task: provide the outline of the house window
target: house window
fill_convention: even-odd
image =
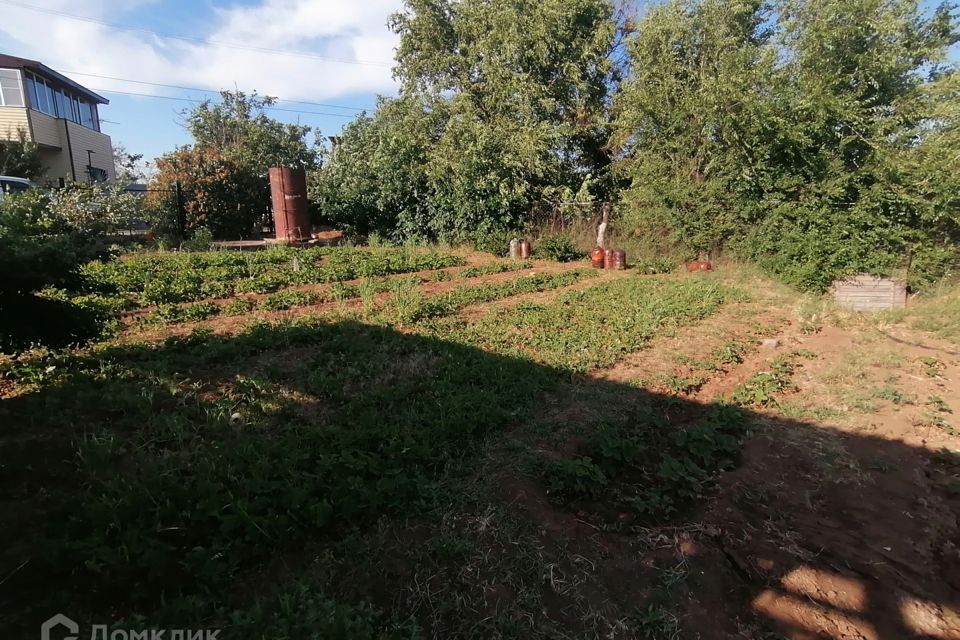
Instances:
[[[54,93],[41,77],[27,73],[27,92],[31,107],[41,112],[56,117],[56,111]]]
[[[9,106],[24,107],[25,103],[19,71],[14,69],[0,69],[0,106]]]
[[[64,93],[63,91],[58,90],[56,91],[57,101],[57,106],[58,116],[72,121],[72,104],[69,95]]]
[[[50,88],[50,83],[37,75],[27,72],[25,76],[26,82],[26,96],[31,108],[52,116],[66,119],[96,131],[100,130],[96,104],[86,101],[81,97],[64,90]]]
[[[80,102],[80,106],[81,124],[85,127],[92,129],[96,129],[93,105],[88,102]]]

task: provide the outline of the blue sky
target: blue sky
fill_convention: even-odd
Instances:
[[[303,123],[319,128],[325,136],[335,134],[361,109],[373,109],[377,95],[396,93],[390,70],[396,38],[385,26],[390,14],[400,8],[401,0],[93,0],[81,3],[58,0],[0,0],[0,53],[36,59],[109,98],[111,103],[101,108],[102,129],[129,151],[150,159],[190,140],[180,123],[182,110],[194,101],[216,96],[217,89],[255,90],[282,99],[271,115],[279,120]],[[156,85],[178,85],[187,89]]]

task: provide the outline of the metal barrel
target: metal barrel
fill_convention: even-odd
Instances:
[[[311,233],[305,169],[271,167],[269,172],[276,236],[277,241],[300,242],[310,239]]]

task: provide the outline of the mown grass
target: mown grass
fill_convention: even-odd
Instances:
[[[705,317],[743,294],[708,280],[650,280],[625,278],[561,295],[552,302],[497,311],[472,324],[454,316],[467,305],[575,283],[592,272],[573,271],[456,288],[435,298],[420,298],[400,279],[386,306],[364,323],[355,316],[305,316],[255,324],[229,338],[201,330],[156,344],[101,345],[79,353],[29,353],[5,363],[3,374],[18,392],[4,401],[5,451],[1,554],[7,584],[0,604],[12,629],[29,630],[58,610],[84,622],[114,621],[120,628],[227,627],[235,638],[345,637],[562,637],[567,632],[544,614],[543,567],[532,532],[502,513],[503,539],[482,536],[483,529],[450,525],[444,514],[470,508],[488,477],[479,466],[492,455],[487,442],[512,429],[561,433],[570,426],[562,416],[540,416],[545,397],[571,384],[571,373],[607,366],[657,335]],[[628,420],[609,421],[574,455],[528,461],[530,472],[570,508],[631,510],[642,518],[661,521],[701,496],[715,473],[734,464],[742,422],[736,409],[718,406],[686,424],[663,422],[663,407],[638,389],[583,380],[582,394],[599,403],[640,403],[648,409]],[[457,583],[461,565],[469,560],[503,572],[515,596],[500,613],[484,614],[487,588]],[[430,544],[423,548],[412,542],[389,547],[413,567],[429,562],[451,583],[419,582],[408,567],[384,575],[385,532],[410,536],[411,527],[428,527]],[[636,630],[650,628],[649,617],[637,616]],[[386,579],[386,596],[370,581]],[[395,320],[410,325],[404,333],[391,326]]]

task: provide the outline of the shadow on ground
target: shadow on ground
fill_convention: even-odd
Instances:
[[[26,637],[57,611],[89,624],[115,623],[123,628],[224,628],[223,638],[369,637],[864,638],[960,638],[960,569],[956,522],[958,457],[721,405],[705,405],[547,367],[527,359],[484,352],[453,341],[352,322],[313,323],[261,328],[236,337],[194,336],[158,345],[111,348],[86,357],[17,364],[10,372],[26,390],[0,402],[3,432],[0,600],[6,637]]]

